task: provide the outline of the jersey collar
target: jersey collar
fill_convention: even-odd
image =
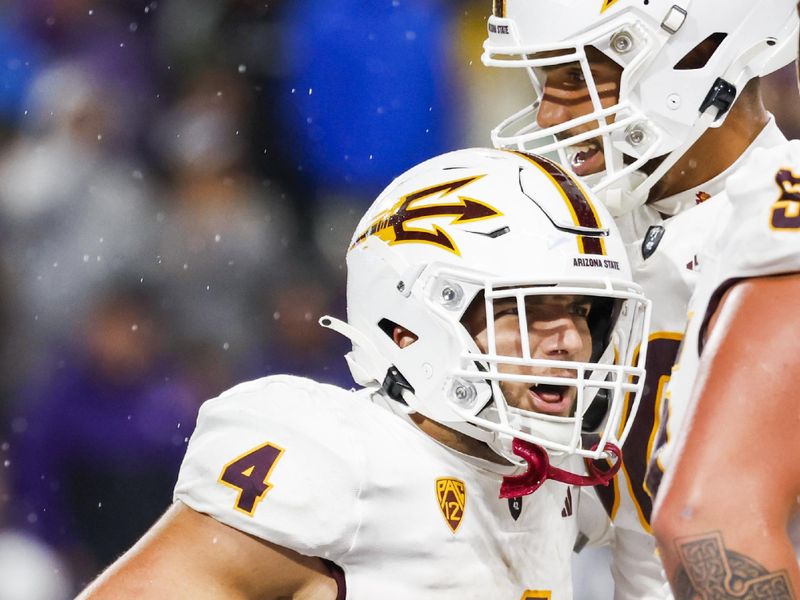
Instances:
[[[728,178],[736,172],[756,148],[768,148],[787,142],[786,138],[778,127],[773,115],[770,114],[768,122],[758,135],[738,159],[725,170],[710,180],[698,186],[646,205],[664,215],[673,216],[699,204],[723,191]]]

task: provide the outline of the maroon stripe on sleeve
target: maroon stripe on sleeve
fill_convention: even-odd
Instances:
[[[324,559],[322,560],[328,569],[330,577],[334,579],[337,585],[337,593],[336,600],[346,600],[346,581],[344,571],[340,566],[328,560]]]

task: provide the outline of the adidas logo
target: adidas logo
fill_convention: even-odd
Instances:
[[[573,515],[573,501],[571,492],[571,488],[568,488],[565,500],[564,507],[561,512],[561,515],[564,519]]]

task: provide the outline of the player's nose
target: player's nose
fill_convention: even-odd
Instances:
[[[560,125],[574,118],[569,108],[565,103],[548,92],[547,86],[545,87],[536,116],[537,125],[543,129]]]
[[[557,360],[572,360],[584,350],[585,341],[574,318],[570,315],[566,314],[538,324],[538,331],[532,337],[539,337],[538,352],[542,358]]]

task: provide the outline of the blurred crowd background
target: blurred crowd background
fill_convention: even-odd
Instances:
[[[527,83],[479,65],[489,0],[259,0],[0,0],[0,511],[0,600],[57,600],[70,597],[137,539],[170,503],[173,482],[200,403],[239,381],[285,371],[348,387],[353,384],[344,362],[345,341],[316,324],[320,315],[344,315],[344,252],[359,216],[389,180],[414,164],[448,149],[490,144],[488,132],[499,119],[526,104]],[[771,76],[766,96],[788,135],[800,138],[792,70]],[[605,598],[586,575],[586,598]]]

